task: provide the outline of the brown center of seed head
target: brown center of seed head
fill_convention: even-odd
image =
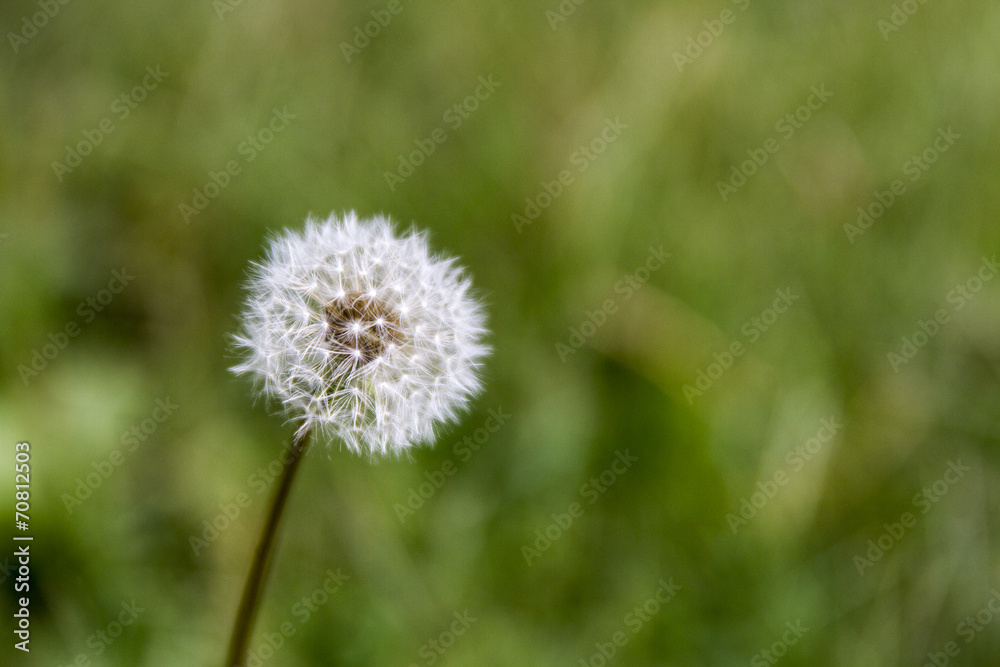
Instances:
[[[360,364],[367,364],[389,351],[391,345],[398,344],[402,337],[398,318],[394,311],[381,301],[368,295],[360,293],[349,293],[323,306],[327,325],[326,340],[338,354],[355,357]]]

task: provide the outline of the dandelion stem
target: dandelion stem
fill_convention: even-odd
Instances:
[[[254,554],[249,573],[245,584],[230,643],[228,657],[224,667],[245,667],[247,647],[268,572],[277,532],[292,483],[309,444],[310,430],[306,429],[296,434],[290,445],[290,457],[280,474],[278,485],[270,504],[266,521]]]

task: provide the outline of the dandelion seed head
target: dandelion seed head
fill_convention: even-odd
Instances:
[[[412,231],[399,235],[388,218],[359,219],[353,212],[324,220],[308,219],[303,231],[288,231],[272,240],[265,260],[253,266],[245,307],[241,317],[242,331],[234,338],[243,360],[231,370],[254,377],[262,393],[277,400],[301,429],[314,429],[341,440],[350,450],[371,455],[398,454],[433,439],[438,426],[454,419],[481,387],[480,370],[489,348],[482,342],[486,333],[484,309],[470,293],[470,281],[453,259],[432,255],[425,234]]]

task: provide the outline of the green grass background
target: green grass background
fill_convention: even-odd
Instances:
[[[430,231],[433,247],[462,257],[489,309],[492,352],[484,393],[465,417],[410,460],[369,463],[333,446],[312,449],[293,494],[253,647],[287,621],[297,630],[264,665],[441,665],[601,665],[597,646],[623,630],[628,641],[607,664],[674,666],[770,664],[759,655],[798,620],[810,630],[780,658],[780,665],[920,665],[955,640],[953,665],[988,665],[1000,658],[1000,617],[965,642],[958,625],[984,607],[999,585],[1000,281],[992,280],[959,311],[947,297],[1000,248],[1000,67],[1000,7],[991,1],[927,2],[886,40],[880,30],[894,4],[855,2],[584,2],[553,30],[546,15],[558,2],[403,2],[389,24],[347,63],[342,48],[386,3],[242,2],[221,14],[213,2],[69,2],[16,51],[9,38],[40,5],[19,0],[0,5],[0,363],[0,443],[5,535],[12,534],[14,442],[28,439],[32,448],[31,654],[16,652],[6,631],[0,655],[3,664],[70,665],[82,655],[96,665],[219,665],[266,502],[250,478],[275,458],[291,429],[228,370],[246,270],[271,233],[330,212],[383,213]],[[781,148],[724,203],[716,185],[771,136]],[[704,394],[689,403],[682,388],[737,340],[748,349]],[[448,136],[405,182],[389,189],[385,174],[439,126]],[[941,308],[951,317],[911,361],[894,371],[887,357]],[[898,178],[907,189],[853,244],[843,228]],[[789,479],[736,535],[726,518],[780,469]],[[907,511],[917,523],[862,575],[853,560]],[[532,224],[517,229],[511,218],[566,168],[574,179]],[[253,502],[196,556],[189,539],[242,492]],[[529,567],[521,550],[575,501],[585,510]],[[72,172],[57,178],[52,165],[109,116],[115,127]],[[787,141],[774,127],[823,84],[834,95]],[[179,208],[233,159],[242,171],[187,222]],[[181,406],[133,452],[120,439],[167,397]],[[64,496],[118,449],[123,462],[81,505],[67,508]],[[673,57],[727,8],[734,19],[681,73]],[[404,523],[396,507],[449,460],[456,472]],[[948,127],[961,137],[915,182],[902,169]],[[165,79],[124,119],[110,105],[142,81],[147,66],[163,68]],[[844,427],[796,472],[786,459],[831,416]],[[742,331],[788,287],[800,298],[754,343]],[[276,108],[296,116],[251,163],[239,145],[268,124]],[[591,503],[580,489],[626,450],[639,460]],[[136,278],[88,323],[78,309],[123,268]],[[81,329],[36,377],[18,370],[71,321]],[[582,173],[571,156],[598,136],[608,118],[628,126]],[[501,84],[456,130],[443,115],[475,91],[481,75]],[[350,578],[303,623],[293,607],[339,569]],[[960,460],[969,470],[925,514],[912,500]],[[626,617],[671,578],[681,590],[634,633]],[[616,286],[660,247],[673,256],[627,299]],[[454,448],[501,408],[511,416],[466,462]],[[424,647],[466,609],[477,621],[439,657]],[[616,310],[570,355],[558,348],[609,298]],[[109,646],[94,639],[133,598],[145,611]],[[7,571],[0,606],[9,625],[16,597]]]

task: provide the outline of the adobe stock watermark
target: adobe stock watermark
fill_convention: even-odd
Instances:
[[[661,268],[672,255],[664,251],[662,245],[657,248],[651,246],[644,264],[624,276],[616,282],[613,289],[617,296],[607,298],[596,308],[585,312],[586,319],[576,326],[569,329],[569,337],[566,343],[557,342],[554,347],[562,363],[566,363],[570,355],[574,354],[607,322],[609,317],[617,313],[620,305],[628,301],[650,278],[653,274]]]
[[[85,646],[91,651],[78,653],[65,667],[90,667],[94,665],[106,664],[106,660],[93,660],[101,657],[125,631],[128,627],[132,626],[146,609],[137,605],[137,601],[133,598],[131,602],[121,602],[121,611],[104,628],[99,628],[86,639]]]
[[[26,15],[22,17],[20,29],[18,33],[8,31],[7,36],[13,50],[16,55],[22,46],[26,44],[48,25],[49,21],[59,14],[63,6],[69,4],[72,0],[36,0],[36,4],[40,10],[28,16]]]
[[[946,302],[951,306],[951,310],[939,308],[929,320],[917,320],[917,328],[911,335],[902,337],[902,343],[898,351],[890,351],[887,355],[888,361],[894,372],[898,373],[901,367],[908,364],[939,333],[944,325],[951,322],[953,313],[960,311],[982,291],[988,282],[992,281],[1000,270],[1000,263],[995,255],[991,258],[983,257],[982,262],[976,273],[966,280],[954,286],[945,297]]]
[[[396,503],[393,508],[401,524],[405,524],[406,520],[416,514],[445,484],[457,471],[460,463],[467,463],[489,440],[512,416],[504,412],[502,406],[488,411],[488,416],[483,425],[452,446],[453,458],[446,459],[438,470],[424,471],[424,477],[428,480],[415,487],[411,487],[408,491],[405,503]]]
[[[511,219],[516,231],[520,234],[524,227],[531,225],[570,186],[575,182],[577,175],[585,172],[609,147],[619,139],[628,125],[617,116],[614,120],[607,118],[601,131],[589,142],[580,146],[569,156],[569,166],[559,172],[553,181],[541,181],[539,192],[534,196],[525,198],[525,207],[522,213],[512,213]]]
[[[145,67],[146,74],[140,82],[129,91],[114,98],[109,105],[109,114],[99,121],[94,128],[80,131],[83,138],[72,145],[66,144],[64,161],[53,161],[51,165],[58,181],[62,182],[64,177],[82,164],[84,158],[88,156],[117,128],[115,121],[121,122],[126,120],[150,94],[169,76],[169,72],[162,71],[161,65]]]
[[[689,405],[693,404],[695,398],[703,396],[734,364],[736,360],[744,355],[749,346],[760,340],[764,333],[771,329],[801,296],[792,293],[792,287],[776,290],[777,297],[769,308],[764,309],[760,314],[747,321],[741,326],[740,331],[747,340],[746,344],[736,339],[721,353],[713,351],[712,360],[705,367],[697,369],[695,383],[682,385],[682,390]]]
[[[281,109],[273,108],[271,117],[266,124],[255,133],[248,136],[236,146],[236,151],[243,159],[242,165],[239,160],[231,159],[218,171],[210,171],[206,182],[200,187],[194,189],[190,204],[181,201],[178,208],[185,224],[189,224],[192,218],[198,215],[231,184],[232,180],[243,172],[243,165],[252,163],[274,141],[278,134],[282,133],[297,116],[289,112],[287,106]]]
[[[584,502],[574,500],[567,508],[565,512],[551,514],[552,522],[542,529],[536,529],[534,543],[522,545],[521,552],[529,568],[544,553],[550,549],[553,543],[559,540],[578,518],[583,517],[585,510]],[[609,467],[585,483],[580,487],[579,496],[588,505],[593,505],[625,474],[639,459],[626,450],[616,450],[615,457]]]
[[[788,450],[783,459],[787,467],[778,468],[769,479],[757,483],[756,490],[749,498],[741,497],[737,513],[729,512],[725,518],[733,534],[737,534],[740,529],[748,525],[788,483],[792,475],[801,471],[812,458],[819,454],[825,445],[831,443],[844,426],[834,416],[820,420],[820,426],[815,435],[800,445]]]
[[[547,9],[544,14],[546,19],[549,24],[552,31],[556,31],[559,26],[567,21],[586,0],[560,0],[554,8]]]
[[[893,206],[897,199],[907,193],[907,184],[901,179],[895,179],[885,191],[876,190],[873,194],[873,200],[866,206],[857,208],[858,216],[854,224],[845,223],[843,227],[848,240],[853,244],[858,236],[862,235]],[[938,127],[938,135],[931,144],[918,155],[913,155],[903,163],[901,170],[911,183],[917,182],[925,175],[944,153],[948,151],[960,137],[950,126],[946,129]]]
[[[677,50],[673,54],[673,60],[679,72],[683,73],[685,67],[694,63],[705,51],[711,47],[722,34],[726,27],[735,23],[738,16],[732,9],[726,8],[721,11],[718,19],[705,20],[701,22],[705,29],[688,37],[683,52]],[[741,12],[746,10],[751,5],[751,0],[730,0]]]
[[[384,7],[369,11],[373,19],[361,25],[355,26],[351,42],[341,41],[340,48],[348,64],[379,36],[405,8],[403,0],[389,0]]]
[[[233,13],[236,9],[238,7],[244,4],[244,0],[213,0],[212,5],[220,22],[225,20],[227,14]]]
[[[47,334],[48,342],[39,349],[32,349],[29,361],[25,364],[19,364],[17,370],[24,384],[28,386],[31,380],[39,376],[60,353],[69,345],[70,341],[81,333],[83,326],[91,323],[135,278],[123,268],[112,272],[112,276],[105,287],[92,296],[79,303],[75,311],[82,319],[82,323],[75,320],[67,321],[58,331]]]
[[[884,532],[877,537],[868,540],[864,554],[856,554],[853,558],[853,562],[860,575],[864,576],[866,572],[885,557],[917,523],[918,516],[912,512],[907,511],[902,513],[896,522],[883,524]],[[930,485],[924,487],[911,499],[911,504],[915,510],[919,510],[919,515],[925,515],[939,503],[955,484],[964,478],[967,473],[971,471],[971,467],[962,465],[961,459],[947,462],[947,467],[940,478]]]
[[[256,498],[266,493],[275,480],[292,460],[294,452],[291,442],[284,445],[280,454],[266,465],[259,468],[247,477],[246,484],[253,491],[253,495],[245,491],[239,492],[228,501],[218,504],[219,512],[200,523],[201,530],[198,535],[190,534],[188,540],[194,554],[198,556],[232,526],[247,508],[251,506]]]
[[[717,188],[724,203],[751,179],[768,162],[771,157],[779,152],[783,145],[779,139],[772,136],[763,141],[760,147],[745,150],[749,158],[738,165],[732,165],[729,179],[725,181],[717,180]],[[776,131],[784,142],[790,141],[798,130],[802,128],[813,116],[814,112],[819,111],[833,95],[823,84],[818,87],[812,85],[811,93],[804,103],[791,112],[786,114],[776,121],[774,125]]]
[[[637,605],[625,615],[622,621],[625,629],[615,631],[606,641],[595,642],[594,646],[596,650],[587,658],[580,658],[578,662],[581,667],[604,667],[610,663],[621,649],[625,648],[630,640],[634,636],[661,611],[663,607],[676,597],[683,586],[674,583],[672,576],[669,581],[661,579],[657,582],[659,585],[649,598]]]
[[[285,644],[293,636],[313,618],[344,586],[349,577],[338,567],[336,571],[326,569],[326,577],[321,585],[292,604],[288,613],[298,624],[289,619],[278,624],[276,631],[264,632],[254,648],[248,649],[245,663],[246,667],[260,667],[273,657]]]
[[[123,465],[128,454],[135,452],[159,427],[163,423],[179,409],[180,405],[173,402],[169,397],[156,399],[150,415],[123,433],[119,439],[123,449],[115,449],[106,457],[91,464],[92,471],[81,477],[75,478],[76,485],[71,493],[64,493],[60,497],[69,515],[89,498]]]
[[[394,192],[397,185],[404,183],[436,150],[438,146],[446,142],[449,137],[448,130],[439,125],[426,137],[413,140],[415,149],[406,154],[399,154],[396,167],[393,171],[384,171],[384,177],[390,191]],[[478,79],[478,85],[472,93],[459,102],[449,107],[442,115],[443,123],[452,131],[457,131],[471,116],[502,84],[491,75],[486,76],[480,75]]]
[[[927,653],[927,661],[922,667],[947,667],[952,664],[952,659],[959,656],[963,647],[957,640],[961,638],[966,646],[974,642],[980,634],[986,630],[1000,615],[1000,590],[995,588],[990,591],[991,596],[982,607],[973,614],[966,617],[956,626],[955,633],[956,637],[944,644],[941,651]]]
[[[786,622],[785,627],[787,628],[779,640],[772,643],[770,647],[763,649],[753,656],[750,661],[751,667],[764,667],[777,664],[781,658],[785,656],[790,648],[798,644],[802,638],[810,629],[803,626],[801,620],[797,619],[794,623]]]
[[[466,634],[471,627],[478,619],[472,616],[467,609],[460,613],[456,611],[452,615],[454,619],[441,633],[422,644],[418,650],[418,656],[422,662],[411,662],[407,667],[420,667],[424,665],[428,667],[437,663],[456,642],[461,637]]]
[[[888,41],[891,35],[898,31],[908,22],[909,18],[915,15],[923,5],[924,5],[930,0],[903,0],[902,2],[894,4],[890,13],[887,19],[880,19],[876,24],[885,41]]]

